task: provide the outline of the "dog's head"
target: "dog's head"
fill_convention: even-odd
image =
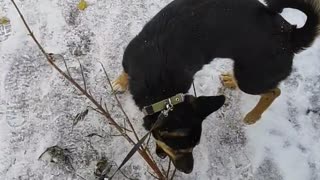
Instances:
[[[160,127],[154,130],[152,133],[157,143],[156,152],[159,157],[162,158],[169,156],[176,168],[180,171],[187,173],[191,173],[193,169],[193,156],[192,152],[194,147],[199,143],[202,129],[202,123],[205,118],[212,113],[220,108],[224,104],[225,100],[225,96],[208,96],[195,97],[187,95],[184,102],[179,104],[175,105],[173,111],[170,111],[164,124]],[[148,116],[144,117],[144,125],[147,130],[150,130],[157,119],[158,118],[158,114]]]

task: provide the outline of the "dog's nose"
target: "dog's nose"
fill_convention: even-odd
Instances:
[[[182,155],[177,155],[176,159],[173,160],[173,163],[178,170],[187,174],[190,174],[191,173],[193,169],[194,161],[192,153],[185,153]]]

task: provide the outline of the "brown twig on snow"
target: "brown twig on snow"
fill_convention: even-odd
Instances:
[[[171,159],[169,159],[168,167],[166,177],[169,178],[169,174],[171,167]]]
[[[174,180],[173,179],[175,176],[176,172],[176,168],[175,168],[171,176],[170,180]]]
[[[84,95],[90,100],[110,123],[117,129],[130,144],[135,145],[135,143],[128,135],[123,133],[123,128],[119,126],[104,107],[91,96],[91,93],[88,92],[86,88],[82,88],[73,78],[64,72],[55,64],[53,59],[44,49],[38,41],[31,30],[26,21],[20,10],[17,6],[14,0],[11,0],[11,1],[16,9],[29,33],[29,34],[36,44],[40,50],[46,58],[49,64],[56,70]],[[144,150],[140,149],[138,151],[139,153],[147,163],[150,166],[160,179],[166,179],[165,177],[160,170],[157,165]]]
[[[137,140],[138,142],[139,140],[139,138],[129,118],[127,114],[124,110],[116,94],[114,93],[113,93],[115,98],[117,102],[119,107],[124,115],[126,120],[134,134]],[[108,82],[110,87],[111,87],[112,92],[114,92],[114,89],[113,89],[111,81],[107,73],[105,68],[101,62],[100,63],[102,67]]]

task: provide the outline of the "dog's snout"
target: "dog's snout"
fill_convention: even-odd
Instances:
[[[173,163],[178,170],[187,174],[191,173],[193,169],[194,163],[194,161],[192,153],[183,153],[185,154],[178,155],[177,154],[176,159],[173,160]]]
[[[174,165],[178,170],[187,174],[191,173],[193,169],[194,161],[192,152],[193,150],[193,148],[186,149],[174,150],[165,144],[165,143],[158,140],[157,143],[156,152],[159,157],[164,158],[168,155],[172,161]]]

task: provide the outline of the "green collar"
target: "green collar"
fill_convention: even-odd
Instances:
[[[142,110],[142,112],[146,115],[151,115],[164,110],[166,111],[171,110],[173,109],[173,105],[174,106],[183,102],[184,102],[184,94],[180,93],[176,95],[167,99],[160,101],[149,106],[145,106]]]

